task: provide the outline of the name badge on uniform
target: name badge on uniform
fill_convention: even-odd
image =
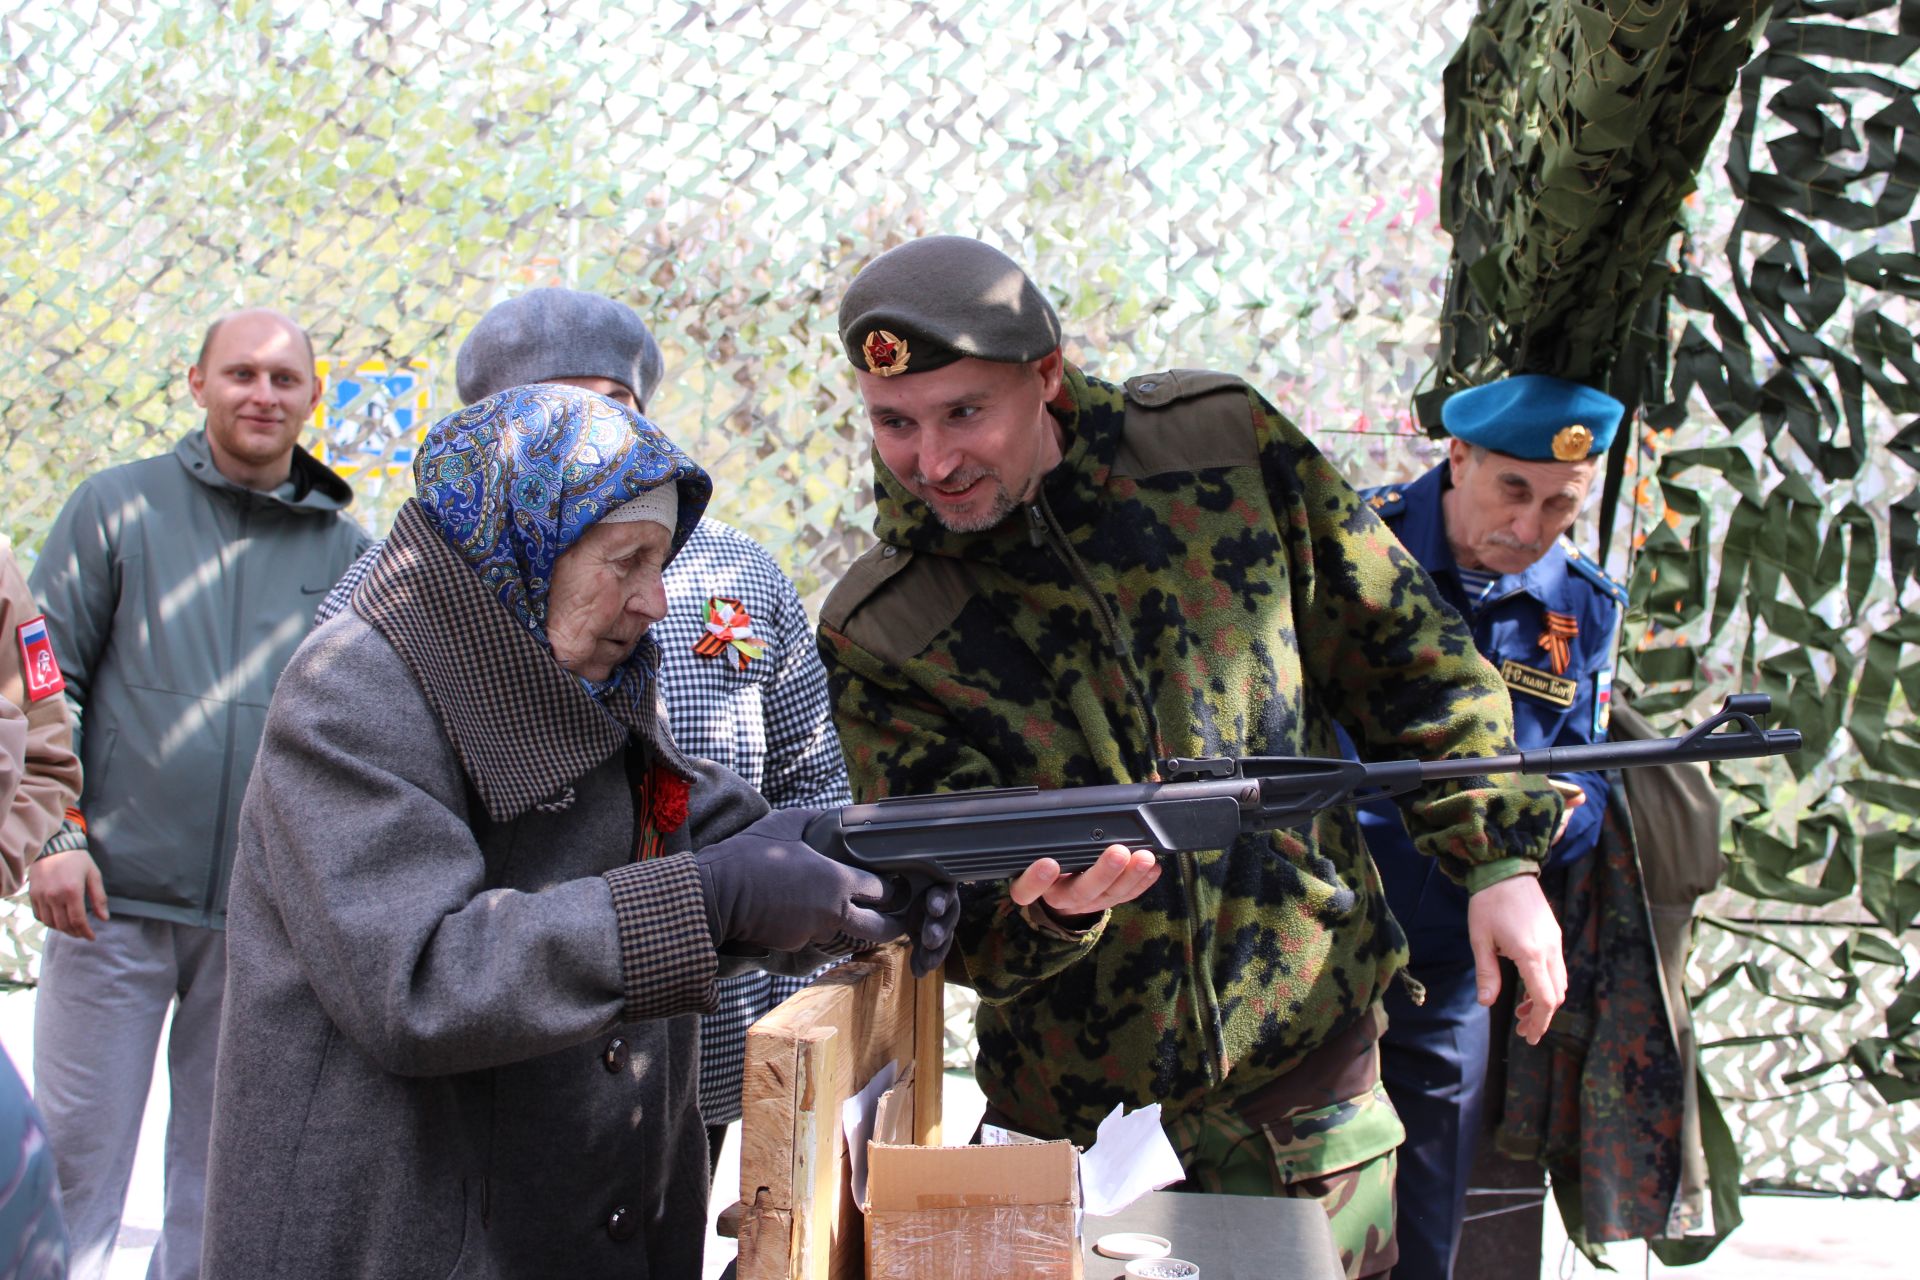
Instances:
[[[25,690],[29,702],[35,702],[65,691],[64,678],[57,664],[44,615],[18,625],[17,632]]]
[[[1533,696],[1566,709],[1573,704],[1577,686],[1576,679],[1560,677],[1546,671],[1524,665],[1512,659],[1505,660],[1500,669],[1501,676],[1511,690]]]

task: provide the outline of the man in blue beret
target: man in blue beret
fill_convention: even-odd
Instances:
[[[1600,463],[1620,424],[1625,406],[1605,393],[1555,377],[1527,373],[1457,393],[1443,404],[1442,420],[1451,437],[1447,459],[1414,482],[1367,491],[1367,499],[1469,624],[1479,649],[1499,671],[1511,692],[1517,745],[1524,750],[1605,739],[1614,641],[1625,596],[1597,565],[1563,537],[1584,507]],[[1412,975],[1426,987],[1426,1002],[1416,1006],[1401,985],[1385,998],[1390,1027],[1381,1041],[1383,1080],[1408,1133],[1399,1155],[1397,1280],[1441,1280],[1450,1275],[1461,1232],[1465,1193],[1480,1123],[1490,1037],[1487,984],[1475,974],[1493,967],[1494,957],[1474,954],[1467,930],[1467,894],[1416,853],[1396,805],[1378,802],[1361,810],[1362,830],[1382,877],[1392,912],[1409,936]],[[1577,773],[1551,779],[1568,803],[1548,865],[1563,865],[1594,850],[1609,789],[1603,773]]]

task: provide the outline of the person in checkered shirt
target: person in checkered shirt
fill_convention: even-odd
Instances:
[[[669,613],[651,629],[662,652],[661,684],[675,741],[688,755],[709,759],[735,772],[777,809],[842,807],[853,802],[811,625],[794,587],[767,551],[741,531],[708,517],[703,519],[663,573]],[[561,383],[592,390],[644,414],[665,373],[659,344],[632,308],[602,296],[557,287],[532,290],[491,309],[468,335],[456,358],[456,386],[466,405],[508,388],[538,382]],[[751,1024],[809,981],[751,971],[718,982],[716,1010],[702,1017],[699,1097],[715,1166],[728,1126],[740,1117],[745,1038]],[[315,618],[316,626],[343,610],[379,554],[378,543],[355,563],[327,596]]]

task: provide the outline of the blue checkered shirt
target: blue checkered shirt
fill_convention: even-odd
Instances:
[[[670,612],[651,631],[662,652],[661,684],[674,740],[688,755],[710,759],[734,771],[776,808],[844,806],[852,802],[847,771],[832,720],[826,677],[815,647],[813,628],[794,588],[767,551],[735,528],[709,518],[703,519],[663,574]],[[699,1099],[704,1122],[719,1126],[740,1118],[745,1036],[751,1024],[806,982],[751,972],[718,983],[717,1010],[703,1017]],[[742,670],[731,646],[712,658],[697,655],[693,648],[704,634],[708,601],[715,596],[740,602],[751,618],[754,637],[766,650]],[[378,553],[378,544],[351,567],[322,604],[315,625],[344,609]]]

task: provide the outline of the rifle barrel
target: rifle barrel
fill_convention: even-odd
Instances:
[[[1800,731],[1791,729],[1696,732],[1679,739],[1621,741],[1531,749],[1489,757],[1420,762],[1421,781],[1436,781],[1505,772],[1552,774],[1772,756],[1797,752],[1803,746]]]

